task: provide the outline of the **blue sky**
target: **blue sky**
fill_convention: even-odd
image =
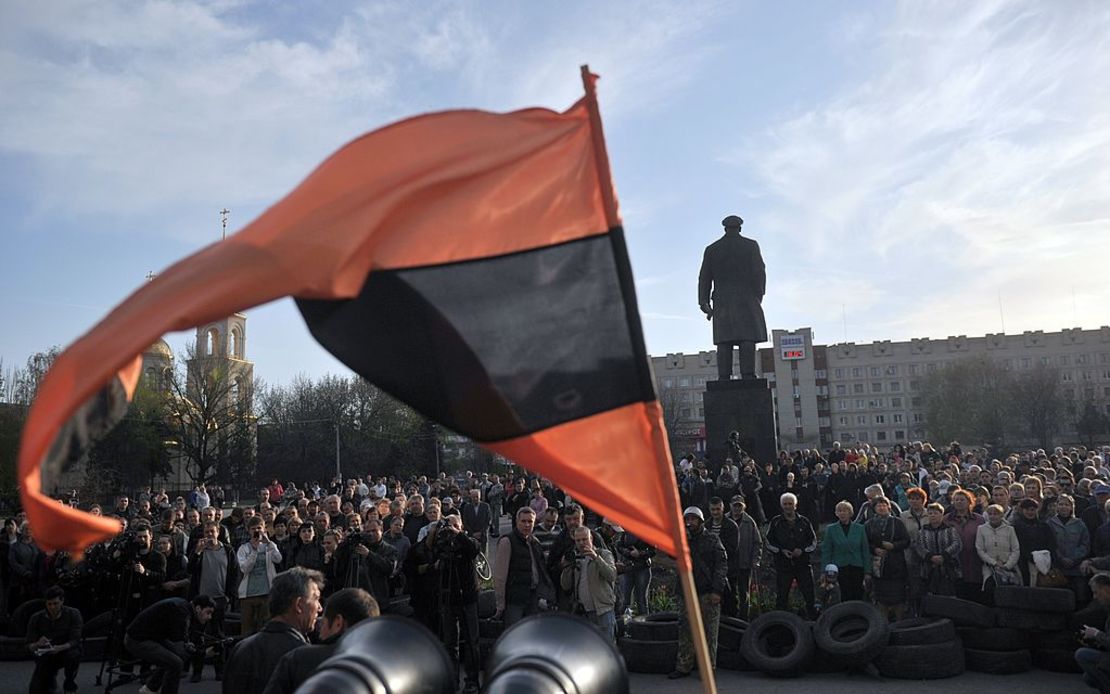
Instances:
[[[720,234],[720,219],[735,212],[746,218],[745,233],[760,241],[770,274],[764,308],[771,328],[813,327],[820,343],[999,332],[1001,299],[1006,332],[1110,324],[1110,89],[1110,6],[1100,2],[853,3],[659,2],[186,2],[6,3],[0,11],[0,352],[6,370],[40,348],[71,343],[154,272],[219,238],[219,209],[231,208],[230,228],[237,229],[293,187],[318,161],[358,134],[415,113],[461,106],[500,111],[532,106],[563,109],[580,96],[582,62],[601,74],[600,97],[614,173],[631,252],[649,351],[656,354],[711,348],[711,333],[695,304],[701,249]],[[248,350],[260,377],[272,384],[346,369],[312,341],[290,300],[248,311]]]

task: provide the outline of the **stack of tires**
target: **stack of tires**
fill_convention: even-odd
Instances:
[[[755,670],[742,654],[741,649],[743,638],[749,627],[748,622],[732,617],[722,616],[720,620],[716,659],[718,668],[737,671],[749,671]]]
[[[813,626],[814,638],[817,649],[815,670],[827,672],[861,667],[873,661],[881,655],[887,647],[890,639],[890,625],[880,611],[872,604],[860,601],[848,601],[830,607],[824,611]]]
[[[626,624],[626,633],[619,641],[618,646],[629,672],[656,674],[670,673],[674,668],[677,655],[678,624],[679,616],[677,612],[660,612],[634,618]]]
[[[811,624],[794,613],[783,611],[771,611],[756,618],[744,629],[740,645],[739,654],[747,668],[778,676],[798,676],[809,668],[815,652],[814,630]],[[720,663],[720,648],[717,656]]]
[[[1076,608],[1074,592],[1066,589],[1014,586],[1000,586],[995,589],[994,595],[999,631],[1017,633],[1015,646],[1024,646],[1025,650],[1023,654],[1027,664],[1024,670],[1013,670],[1018,673],[1035,666],[1041,669],[1057,672],[1080,672],[1074,656],[1078,643],[1075,631],[1070,627],[1069,618]],[[997,670],[983,670],[993,672]]]

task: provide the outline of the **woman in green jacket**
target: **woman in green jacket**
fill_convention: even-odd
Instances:
[[[847,501],[841,501],[835,506],[836,523],[831,523],[825,528],[822,544],[822,565],[835,564],[838,568],[842,600],[862,600],[864,596],[864,577],[871,574],[871,554],[864,527],[860,524],[852,522],[854,511],[852,504]]]

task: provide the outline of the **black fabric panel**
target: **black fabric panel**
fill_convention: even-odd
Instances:
[[[623,239],[606,234],[539,249],[461,263],[400,270],[371,271],[359,296],[349,301],[297,300],[312,335],[326,348],[356,372],[445,426],[481,442],[509,439],[636,402],[654,399]]]

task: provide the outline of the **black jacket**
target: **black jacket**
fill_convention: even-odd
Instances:
[[[725,550],[727,559],[728,575],[736,575],[740,572],[739,555],[739,532],[738,525],[731,519],[726,516],[722,520],[720,528],[716,529],[710,526],[714,521],[710,518],[706,520],[705,527],[706,531],[718,535]]]
[[[224,589],[226,597],[231,600],[237,597],[240,579],[238,562],[234,551],[228,544],[221,544],[227,560],[227,566]],[[194,553],[190,555],[190,560],[188,564],[188,569],[190,580],[188,595],[193,598],[199,593],[201,577],[204,563],[203,555],[196,555],[194,546]]]
[[[367,536],[361,533],[348,536],[335,552],[334,563],[335,578],[341,587],[357,587],[368,591],[375,599],[384,613],[390,604],[390,595],[389,580],[397,567],[397,551],[383,540],[372,546]],[[365,546],[371,551],[364,558],[353,550],[360,544]]]
[[[812,525],[808,519],[800,514],[796,514],[794,522],[790,522],[782,515],[777,516],[771,520],[767,531],[765,548],[774,555],[776,568],[785,569],[792,568],[796,565],[809,565],[811,553],[817,549],[817,541],[816,534]],[[786,553],[796,549],[803,550],[798,558],[789,557]]]
[[[183,598],[167,598],[152,605],[138,614],[127,628],[126,635],[137,641],[154,641],[185,642],[193,612],[191,603]]]
[[[232,650],[224,673],[222,690],[223,694],[262,694],[282,657],[291,650],[308,644],[306,637],[294,627],[283,622],[270,620],[261,631],[243,640]]]
[[[264,694],[292,694],[313,674],[317,667],[334,653],[338,641],[342,634],[337,634],[319,644],[300,646],[282,656],[268,682],[264,690]]]
[[[704,595],[712,593],[722,596],[728,592],[729,586],[727,575],[728,565],[725,549],[717,535],[712,534],[704,529],[697,534],[688,534],[695,586],[699,595]],[[678,595],[682,596],[682,591],[678,590]]]

